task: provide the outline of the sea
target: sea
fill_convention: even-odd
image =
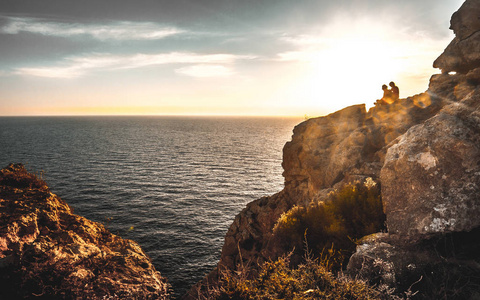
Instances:
[[[24,164],[29,171],[39,174],[48,184],[51,190],[73,207],[75,213],[94,221],[101,222],[112,232],[124,238],[135,240],[152,260],[155,267],[171,284],[174,295],[178,298],[213,269],[219,260],[225,234],[237,214],[251,201],[281,191],[283,187],[282,166],[282,150],[285,143],[291,139],[292,129],[303,119],[297,118],[265,117],[214,117],[144,116],[96,116],[92,117],[0,117],[0,167],[4,167],[13,162]]]

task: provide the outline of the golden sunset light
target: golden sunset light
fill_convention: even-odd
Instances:
[[[285,299],[455,300],[480,299],[480,12],[480,0],[82,0],[0,0],[0,257],[0,299],[145,299],[220,300]]]
[[[428,10],[421,8],[427,5],[409,1],[398,5],[389,1],[374,5],[368,1],[339,6],[323,1],[298,3],[293,10],[288,3],[241,5],[236,12],[228,11],[228,4],[213,4],[217,1],[187,2],[198,9],[198,15],[182,10],[181,6],[171,5],[172,13],[156,15],[146,10],[133,9],[123,2],[110,12],[97,13],[87,18],[84,13],[62,5],[51,8],[50,17],[43,13],[43,8],[17,6],[7,7],[1,12],[0,34],[5,42],[2,46],[0,96],[0,115],[115,115],[119,114],[186,115],[323,115],[348,105],[364,103],[369,107],[381,96],[381,85],[390,81],[396,81],[404,97],[426,91],[430,75],[439,72],[431,67],[432,60],[440,54],[452,35],[448,28],[448,17],[462,2],[458,0],[432,2]],[[265,15],[247,13],[256,9],[265,10]]]

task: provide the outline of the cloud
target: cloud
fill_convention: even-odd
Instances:
[[[326,38],[318,35],[308,34],[301,34],[299,35],[286,35],[281,37],[280,40],[297,46],[317,46],[322,44],[326,42]]]
[[[231,64],[240,59],[253,59],[253,56],[244,56],[228,54],[208,54],[204,55],[192,53],[171,52],[173,53],[148,55],[146,54],[139,54],[126,58],[120,68],[134,68],[152,65],[167,64],[181,63],[204,64]]]
[[[65,67],[63,68],[21,68],[17,69],[15,73],[21,75],[25,75],[38,77],[55,78],[72,78],[81,76],[83,73],[81,69],[73,67]]]
[[[186,32],[180,29],[172,27],[165,27],[152,22],[111,22],[107,24],[85,24],[47,21],[35,18],[17,17],[6,17],[7,23],[0,28],[0,32],[6,34],[18,34],[21,32],[27,32],[49,36],[68,37],[87,35],[100,40],[107,40],[111,39],[118,40],[155,40]]]
[[[221,65],[192,65],[194,66],[189,66],[181,68],[175,70],[176,73],[193,77],[203,78],[212,77],[227,77],[233,75],[234,73],[232,69]]]
[[[328,56],[343,60],[348,60],[355,56],[358,60],[367,59],[393,59],[410,58],[425,55],[434,55],[443,49],[446,40],[448,41],[450,37],[439,39],[424,31],[416,31],[407,26],[400,27],[394,20],[377,20],[365,17],[349,17],[343,14],[339,14],[326,24],[316,30],[298,35],[283,35],[279,40],[293,46],[293,50],[277,53],[277,60],[295,62],[315,62]]]
[[[171,52],[173,53],[151,54],[139,54],[119,56],[104,54],[97,54],[79,57],[71,57],[64,60],[63,66],[43,67],[34,68],[28,67],[15,69],[15,73],[19,75],[53,78],[74,78],[82,76],[89,72],[107,70],[132,69],[158,65],[175,64],[195,64],[195,66],[180,68],[176,70],[177,73],[186,75],[199,77],[216,76],[226,76],[234,73],[228,68],[218,64],[223,64],[230,65],[239,60],[250,59],[256,58],[253,56],[246,56],[227,54],[201,54],[191,53]]]

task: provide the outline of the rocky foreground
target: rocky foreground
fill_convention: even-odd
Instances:
[[[480,9],[480,0],[467,0],[452,17],[451,26],[456,36],[433,65],[443,72],[431,77],[429,88],[425,93],[399,100],[393,104],[376,106],[367,111],[363,105],[349,107],[325,117],[310,119],[296,126],[291,141],[284,146],[283,161],[285,188],[277,194],[251,202],[235,219],[227,232],[218,266],[205,281],[215,282],[221,269],[233,271],[249,262],[260,263],[278,258],[291,250],[279,247],[275,240],[273,228],[283,214],[296,206],[304,206],[314,201],[323,202],[329,193],[355,181],[373,180],[380,187],[387,230],[362,238],[348,263],[346,272],[353,277],[364,279],[396,295],[412,295],[417,290],[428,290],[430,294],[416,294],[418,299],[480,299]],[[164,299],[168,297],[168,285],[136,243],[113,235],[101,225],[74,214],[69,206],[57,196],[51,193],[45,183],[26,171],[22,165],[11,165],[0,171],[0,299],[35,298],[116,299]],[[197,298],[197,287],[186,298]]]
[[[327,116],[308,120],[295,127],[292,140],[285,145],[283,155],[285,186],[281,192],[252,202],[237,216],[227,232],[218,267],[207,278],[214,283],[220,269],[236,270],[238,266],[251,262],[261,263],[282,256],[287,249],[280,249],[276,246],[273,228],[280,216],[293,207],[306,205],[312,201],[323,201],[331,191],[353,181],[371,178],[380,185],[388,233],[379,233],[362,239],[348,264],[348,273],[376,284],[386,285],[397,293],[424,288],[438,292],[438,297],[430,295],[434,300],[444,297],[451,299],[480,299],[480,75],[480,0],[467,0],[451,18],[451,26],[456,36],[433,65],[443,73],[432,76],[428,89],[425,93],[399,100],[391,105],[378,105],[367,112],[364,105],[352,106]],[[196,293],[192,290],[190,296]]]
[[[102,225],[74,214],[71,208],[61,199],[50,191],[46,184],[34,175],[27,172],[22,164],[12,164],[0,171],[0,299],[19,299],[23,298],[50,299],[168,299],[168,283],[155,268],[137,243],[124,239],[112,234]]]

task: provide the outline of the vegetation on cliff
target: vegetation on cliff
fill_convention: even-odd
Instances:
[[[299,299],[353,299],[364,300],[384,299],[388,292],[374,289],[363,281],[351,279],[341,274],[335,276],[329,269],[330,264],[327,257],[319,261],[307,255],[305,262],[294,268],[291,267],[289,254],[274,261],[266,262],[258,270],[249,266],[241,266],[237,271],[225,270],[221,275],[218,286],[210,288],[207,292],[197,298],[202,299]]]
[[[379,186],[370,178],[364,181],[355,181],[329,193],[325,201],[313,201],[307,206],[295,206],[280,216],[273,230],[274,238],[274,248],[281,253],[290,253],[273,260],[269,260],[260,265],[253,261],[241,261],[234,270],[227,268],[221,270],[218,281],[197,298],[214,299],[389,299],[393,297],[388,289],[374,288],[363,281],[350,278],[339,271],[344,259],[348,258],[356,247],[355,240],[364,236],[384,229],[385,216],[383,212]]]
[[[303,246],[306,241],[314,253],[322,253],[324,249],[333,249],[333,253],[337,253],[348,258],[356,247],[355,240],[367,235],[384,230],[385,217],[383,210],[380,189],[373,179],[369,178],[364,182],[356,182],[347,184],[337,190],[330,193],[325,201],[313,201],[307,206],[296,206],[285,213],[279,218],[273,230],[276,239],[279,246],[288,251],[293,250],[300,254],[304,252]]]

